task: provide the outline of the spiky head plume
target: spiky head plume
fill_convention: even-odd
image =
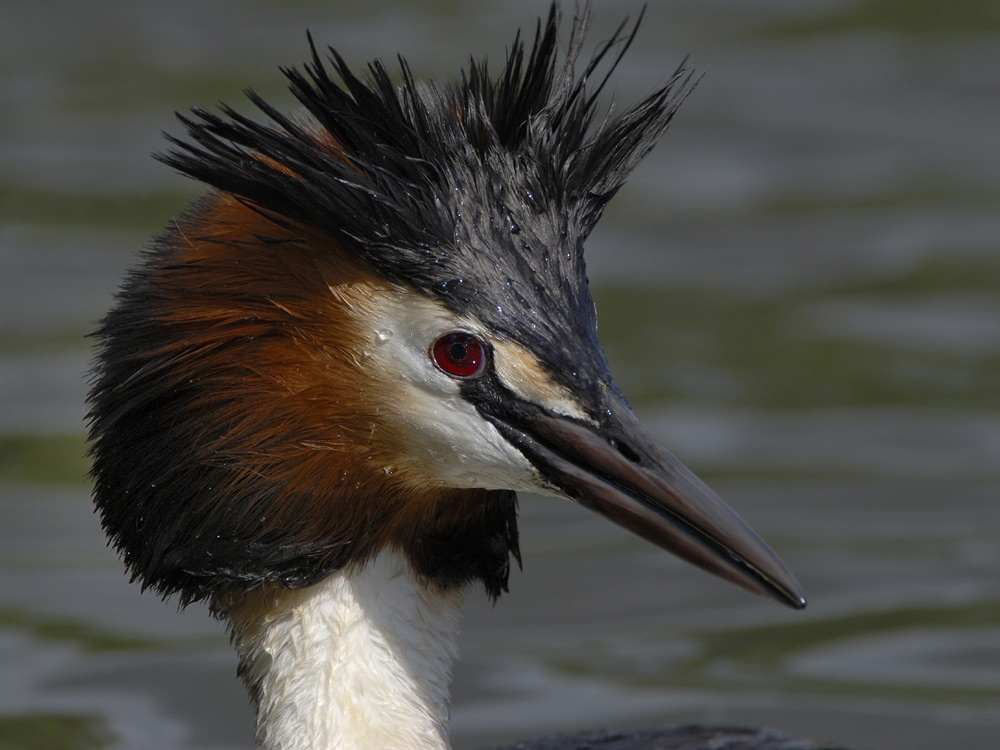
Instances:
[[[314,45],[311,64],[284,72],[309,119],[288,117],[249,91],[250,99],[272,122],[265,126],[224,106],[222,117],[196,109],[194,119],[183,117],[191,142],[172,139],[178,149],[161,158],[182,172],[241,199],[279,222],[292,221],[319,228],[349,243],[361,259],[382,278],[403,283],[457,311],[471,311],[496,330],[550,354],[548,364],[554,372],[572,371],[573,353],[552,345],[573,330],[593,335],[595,320],[585,272],[583,242],[630,172],[658,141],[693,84],[692,71],[683,64],[665,84],[625,112],[600,114],[599,95],[634,37],[640,23],[624,34],[625,24],[577,71],[590,16],[589,5],[573,21],[565,57],[559,61],[559,6],[554,2],[544,27],[540,20],[530,52],[518,33],[499,76],[491,77],[486,61],[473,61],[458,83],[415,82],[407,63],[400,57],[401,84],[397,86],[379,61],[369,64],[367,80],[359,78],[336,51],[330,50],[332,68],[343,82],[335,83]]]

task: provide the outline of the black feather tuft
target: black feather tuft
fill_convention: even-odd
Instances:
[[[535,349],[554,373],[572,370],[573,355],[557,345],[570,330],[590,339],[596,323],[585,274],[582,244],[612,196],[664,132],[695,80],[685,61],[662,87],[619,115],[609,112],[598,122],[598,96],[637,32],[639,21],[627,32],[623,23],[610,40],[601,44],[579,74],[576,70],[590,17],[589,4],[573,21],[565,56],[559,60],[559,7],[554,3],[543,27],[540,20],[530,52],[518,33],[499,76],[493,79],[485,62],[472,62],[457,84],[418,83],[400,57],[401,85],[396,85],[380,61],[372,62],[362,80],[332,48],[327,65],[309,37],[313,57],[302,69],[284,69],[290,88],[309,116],[309,121],[287,117],[250,91],[249,98],[271,121],[266,126],[223,106],[221,116],[195,109],[193,118],[180,116],[190,140],[170,139],[176,149],[159,158],[183,173],[236,196],[276,219],[300,222],[350,242],[361,259],[383,278],[403,283]],[[606,68],[597,86],[588,87],[602,67]]]

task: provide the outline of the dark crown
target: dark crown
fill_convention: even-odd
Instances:
[[[559,7],[554,3],[544,26],[539,22],[530,53],[518,33],[498,78],[491,78],[486,61],[472,62],[458,84],[417,83],[401,57],[402,84],[396,85],[380,61],[369,64],[367,81],[356,76],[337,52],[330,49],[332,67],[343,83],[335,83],[312,42],[312,60],[303,70],[284,69],[293,93],[311,117],[308,123],[282,114],[251,91],[247,95],[272,122],[264,125],[223,106],[223,117],[196,109],[194,119],[181,116],[192,142],[171,139],[177,149],[160,158],[183,173],[240,198],[279,222],[299,222],[348,242],[373,272],[437,299],[455,312],[472,313],[490,327],[550,356],[549,367],[555,373],[569,367],[571,353],[552,346],[572,331],[591,339],[595,323],[581,246],[612,196],[664,132],[693,83],[691,70],[683,64],[662,87],[619,115],[609,111],[598,123],[598,96],[635,36],[639,22],[627,33],[623,22],[611,39],[601,44],[579,74],[576,69],[589,20],[589,6],[574,20],[565,57],[560,64],[558,52]]]

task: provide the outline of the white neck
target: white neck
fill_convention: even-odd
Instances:
[[[241,659],[241,673],[257,703],[257,747],[266,750],[448,750],[449,688],[461,613],[461,595],[458,591],[446,592],[420,582],[405,557],[386,550],[361,568],[335,574],[306,589],[276,593],[230,611],[234,640]]]

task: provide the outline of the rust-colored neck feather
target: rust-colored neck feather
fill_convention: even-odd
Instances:
[[[398,439],[380,419],[387,396],[365,363],[373,332],[365,325],[381,299],[400,291],[364,269],[329,235],[266,217],[230,196],[209,197],[156,243],[145,264],[129,277],[117,306],[103,322],[91,412],[96,502],[106,529],[136,578],[164,594],[179,592],[183,602],[210,597],[222,598],[267,584],[289,587],[305,586],[346,565],[363,563],[384,547],[393,547],[408,555],[416,571],[436,584],[449,586],[479,579],[494,597],[505,587],[509,552],[517,553],[514,493],[423,486],[397,467]]]

